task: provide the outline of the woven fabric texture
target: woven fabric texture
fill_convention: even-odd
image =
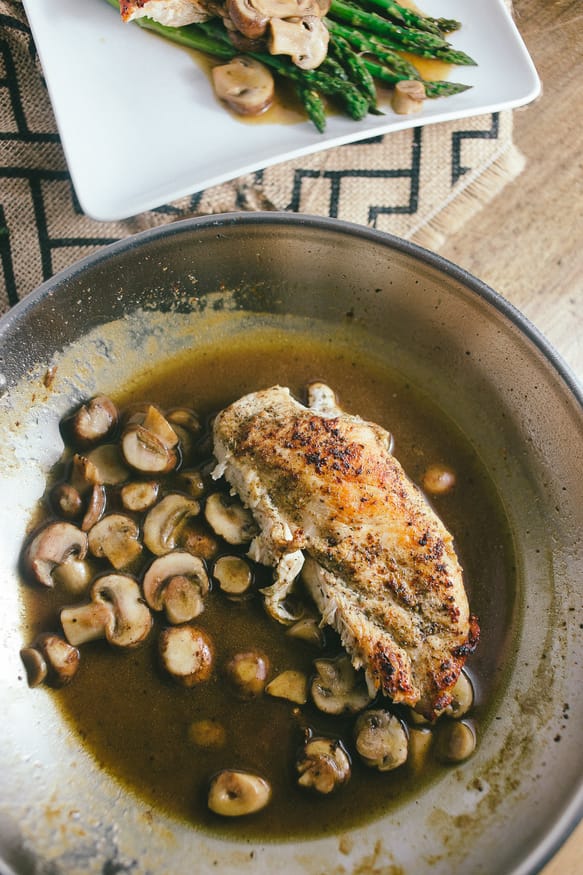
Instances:
[[[34,44],[21,3],[16,0],[0,0],[0,313],[4,312],[54,273],[107,244],[136,232],[191,216],[239,210],[281,210],[336,217],[380,229],[435,249],[522,169],[523,159],[512,143],[512,113],[504,112],[398,132],[273,166],[120,222],[97,222],[83,214],[75,197]]]

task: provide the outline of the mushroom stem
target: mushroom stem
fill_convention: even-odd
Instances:
[[[391,105],[395,113],[402,114],[411,114],[420,111],[426,98],[426,93],[424,84],[418,80],[403,80],[396,83],[391,100]]]
[[[62,609],[60,617],[62,626],[67,640],[71,645],[79,646],[85,643],[105,637],[107,629],[113,628],[114,620],[109,604],[91,602],[90,603]]]
[[[271,72],[257,60],[246,57],[237,57],[225,64],[216,66],[212,69],[213,85],[218,98],[227,103],[230,108],[241,115],[257,115],[265,111],[272,104],[274,96],[274,81]]]

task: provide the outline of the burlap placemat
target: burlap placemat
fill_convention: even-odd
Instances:
[[[524,160],[512,141],[512,114],[504,112],[399,132],[278,165],[207,190],[121,222],[96,222],[83,214],[75,198],[39,63],[21,3],[16,0],[0,0],[0,312],[4,312],[54,273],[108,243],[142,230],[191,216],[237,210],[283,210],[337,217],[380,229],[417,242],[434,250],[522,170]]]

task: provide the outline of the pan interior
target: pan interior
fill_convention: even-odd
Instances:
[[[580,400],[557,363],[532,332],[475,282],[434,258],[381,236],[330,223],[261,216],[191,223],[113,250],[61,278],[3,323],[0,365],[5,381],[0,405],[2,502],[0,506],[0,671],[5,714],[0,766],[5,781],[0,807],[0,847],[7,866],[16,871],[104,872],[191,871],[194,858],[201,873],[255,871],[367,871],[373,867],[400,875],[447,875],[459,871],[524,874],[536,871],[581,815],[582,751],[577,731],[583,720],[580,678],[583,552],[580,523],[583,516],[583,419]],[[19,548],[49,472],[62,450],[57,422],[69,409],[98,390],[124,399],[174,372],[177,383],[193,349],[225,345],[255,331],[271,341],[270,360],[282,362],[282,350],[305,349],[305,338],[355,354],[366,380],[337,387],[344,405],[374,419],[379,397],[367,387],[370,373],[382,374],[380,383],[402,394],[407,383],[420,406],[475,462],[477,474],[485,472],[495,527],[500,525],[503,562],[513,582],[500,606],[495,593],[472,591],[476,611],[491,629],[495,668],[487,692],[488,708],[475,757],[366,824],[330,835],[296,842],[226,841],[152,806],[100,768],[50,693],[27,689],[18,653],[24,639],[22,586],[16,572]],[[387,427],[393,428],[391,398],[381,397]],[[492,658],[483,641],[475,660]],[[304,381],[304,363],[288,377]],[[206,394],[208,406],[228,399]],[[464,548],[462,527],[455,533]]]
[[[157,671],[156,635],[150,636],[148,645],[124,657],[104,643],[82,649],[82,674],[54,696],[54,701],[79,739],[107,771],[152,806],[226,836],[290,841],[350,828],[385,815],[388,809],[408,797],[419,798],[426,784],[444,777],[448,770],[435,761],[378,777],[354,760],[349,792],[322,799],[298,791],[293,776],[293,762],[302,736],[292,709],[267,698],[251,703],[223,697],[220,682],[185,691],[168,682]],[[283,327],[263,313],[259,327],[239,331],[241,316],[235,312],[223,320],[223,342],[205,342],[134,377],[131,386],[120,386],[114,397],[121,408],[147,400],[166,410],[179,406],[194,407],[205,419],[241,395],[276,384],[288,386],[301,399],[309,382],[321,379],[336,389],[341,406],[383,426],[395,437],[395,453],[412,479],[419,484],[428,466],[443,463],[456,472],[457,487],[450,495],[433,498],[435,509],[455,536],[473,612],[480,617],[482,645],[468,666],[477,698],[472,717],[479,734],[485,731],[512,660],[512,642],[518,615],[514,556],[509,525],[494,485],[470,442],[428,397],[384,359],[382,347],[374,351],[358,341],[358,333],[298,320]],[[261,648],[280,669],[292,667],[311,674],[315,652],[286,646],[285,630],[266,618],[259,602],[234,605],[210,597],[198,624],[209,631],[223,662],[233,653]],[[252,820],[219,820],[207,810],[205,792],[211,775],[233,764],[271,776],[275,802]],[[64,592],[23,587],[27,605],[23,636],[29,641],[42,631],[59,629],[58,611],[72,599]],[[189,725],[205,715],[231,728],[226,749],[202,753],[189,742]],[[351,744],[353,716],[332,727],[311,707],[304,717],[316,735],[336,730]]]

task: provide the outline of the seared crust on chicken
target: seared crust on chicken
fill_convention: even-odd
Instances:
[[[337,630],[356,667],[364,666],[369,684],[395,701],[411,705],[430,718],[450,702],[449,694],[468,655],[477,645],[479,631],[476,619],[470,615],[460,566],[448,531],[390,451],[391,437],[384,429],[338,410],[327,399],[320,411],[305,407],[292,398],[288,389],[278,386],[243,397],[216,416],[214,427],[214,450],[218,463],[215,476],[223,475],[251,510],[262,530],[249,549],[253,559],[276,567],[275,585],[268,590],[272,613],[286,595],[306,556],[302,576],[325,621]]]

